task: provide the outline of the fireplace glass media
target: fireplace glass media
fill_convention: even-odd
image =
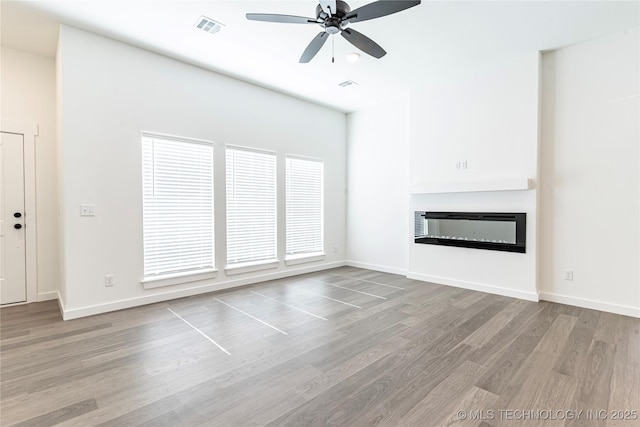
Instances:
[[[463,247],[525,253],[526,251],[526,213],[431,212],[414,211],[414,231],[415,243]]]

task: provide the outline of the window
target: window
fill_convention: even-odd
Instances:
[[[298,256],[297,255],[323,252],[323,161],[291,157],[287,156],[286,162],[286,257]]]
[[[262,261],[273,261],[277,259],[276,236],[276,157],[274,153],[234,147],[227,147],[226,154],[226,187],[227,197],[226,201],[227,219],[227,262],[229,266],[246,263],[256,263]]]
[[[144,279],[187,272],[196,272],[214,269],[213,226],[213,144],[208,142],[146,134],[142,134],[143,185]]]

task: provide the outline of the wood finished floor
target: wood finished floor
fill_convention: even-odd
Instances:
[[[208,294],[64,322],[54,301],[1,309],[0,425],[4,426],[298,426],[302,425],[391,426],[638,426],[640,421],[620,411],[640,410],[640,319],[545,302],[535,303],[406,279],[400,276],[347,267],[216,293]]]

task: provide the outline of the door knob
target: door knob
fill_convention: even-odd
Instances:
[[[19,212],[15,212],[13,216],[16,218],[19,218],[23,215]]]
[[[16,229],[20,229],[22,228],[22,224],[15,224],[14,227]]]

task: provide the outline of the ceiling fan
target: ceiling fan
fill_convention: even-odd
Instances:
[[[329,35],[341,34],[348,42],[364,52],[376,58],[382,58],[387,52],[375,42],[361,33],[349,28],[349,24],[373,19],[396,13],[420,4],[421,0],[381,0],[363,6],[352,11],[347,3],[341,0],[321,0],[316,8],[316,18],[312,18],[288,15],[256,13],[247,13],[246,16],[248,20],[282,23],[305,24],[319,24],[323,30],[312,40],[303,53],[299,61],[301,63],[308,63],[318,52],[327,40]]]

